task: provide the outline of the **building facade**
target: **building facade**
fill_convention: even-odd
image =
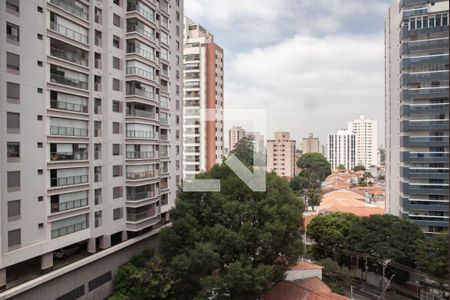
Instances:
[[[296,149],[296,141],[290,139],[290,132],[275,132],[273,140],[267,140],[267,172],[273,171],[279,176],[291,178],[295,177],[295,167],[296,163],[295,159]]]
[[[320,141],[318,137],[314,137],[313,133],[309,133],[309,136],[305,138],[303,138],[302,145],[302,154],[311,153],[322,153],[322,148],[320,144]]]
[[[254,147],[254,151],[260,153],[265,153],[265,145],[264,140],[265,142],[264,135],[260,133],[255,131],[256,132],[248,132],[244,135],[250,138],[253,142]]]
[[[184,177],[188,179],[203,171],[209,171],[216,163],[221,163],[224,156],[224,137],[223,116],[224,94],[224,56],[223,49],[214,42],[214,36],[199,24],[195,23],[188,18],[184,18],[184,95],[183,99],[184,105]]]
[[[229,131],[229,148],[228,146],[229,152],[231,152],[235,149],[235,145],[243,138],[245,137],[246,133],[246,131],[241,127],[237,126],[233,126]]]
[[[348,130],[354,133],[356,138],[356,155],[357,159],[356,164],[365,166],[368,170],[370,166],[377,165],[377,154],[378,150],[377,131],[377,121],[375,120],[366,118],[363,114],[359,118],[348,122]]]
[[[449,1],[404,0],[395,2],[390,8],[385,23],[385,59],[386,155],[385,159],[386,171],[386,212],[411,220],[420,226],[424,232],[430,234],[447,229],[449,220],[448,211],[449,192],[448,187],[449,119],[449,87],[449,35],[448,31]]]
[[[337,132],[328,136],[328,154],[327,158],[330,164],[332,169],[336,169],[337,167],[342,165],[348,170],[352,169],[355,167],[357,159],[356,154],[356,137],[354,133],[348,130],[337,130]]]
[[[98,1],[74,0],[5,0],[0,3],[1,23],[7,34],[1,36],[0,73],[3,96],[0,104],[1,206],[1,227],[0,286],[8,286],[12,279],[7,276],[32,269],[37,260],[41,270],[47,271],[57,268],[53,257],[64,258],[66,252],[60,249],[69,247],[87,255],[134,238],[169,221],[170,211],[174,206],[177,184],[181,179],[182,163],[181,133],[182,125],[182,55],[183,1],[127,0]]]

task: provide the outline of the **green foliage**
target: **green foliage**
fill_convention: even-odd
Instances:
[[[329,163],[324,156],[318,153],[308,153],[303,155],[299,158],[297,162],[297,166],[302,169],[302,173],[305,171],[310,174],[307,176],[314,180],[319,180],[320,183],[327,178],[331,173],[331,167]]]
[[[350,228],[355,222],[359,221],[359,217],[349,213],[334,212],[328,214],[320,215],[312,219],[308,226],[307,234],[310,238],[314,239],[316,243],[320,246],[320,245],[333,248],[342,248],[346,247],[347,237],[349,233]]]
[[[321,193],[320,189],[316,188],[311,188],[306,191],[306,195],[308,203],[308,205],[313,207],[313,211],[315,206],[319,206],[320,204],[321,197]]]
[[[146,251],[135,257],[128,263],[120,267],[115,279],[116,283],[116,287],[114,295],[109,298],[112,300],[123,300],[146,299],[152,300],[163,299],[173,299],[175,291],[174,288],[176,282],[174,274],[167,267],[161,257],[153,255],[151,251]]]
[[[247,166],[253,166],[254,164],[254,145],[253,140],[249,137],[243,137],[238,143],[237,142],[233,151],[231,151],[231,154],[233,154],[238,158],[239,158],[241,162]]]
[[[423,270],[425,272],[437,277],[441,279],[442,282],[448,282],[449,274],[448,262],[449,256],[449,235],[448,231],[444,231],[437,235],[436,235],[430,239],[422,241],[419,248],[417,260],[419,269]]]
[[[336,169],[339,170],[346,170],[346,167],[343,165],[341,164],[337,166]]]
[[[358,171],[364,171],[366,170],[365,166],[361,165],[358,165],[354,167],[353,170],[353,171],[357,172]]]
[[[161,231],[161,251],[180,280],[177,284],[177,290],[183,291],[183,295],[179,295],[177,299],[205,299],[205,295],[216,292],[219,300],[229,294],[232,299],[243,299],[256,298],[269,288],[270,284],[282,278],[285,270],[298,259],[303,249],[301,234],[299,229],[302,224],[302,204],[289,188],[287,181],[273,174],[267,174],[267,192],[253,192],[226,166],[214,166],[211,171],[200,176],[202,178],[213,178],[221,180],[221,193],[180,192],[175,209],[172,213],[172,226]]]
[[[341,267],[334,261],[328,258],[321,260],[317,262],[319,265],[323,266],[322,275],[323,281],[331,288],[333,292],[343,294],[345,286],[351,282],[351,273],[347,270]]]

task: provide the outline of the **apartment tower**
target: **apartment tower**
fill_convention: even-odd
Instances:
[[[309,133],[309,136],[305,138],[303,138],[302,145],[302,152],[303,154],[310,153],[322,153],[322,150],[319,139],[318,137],[314,137],[313,133]]]
[[[377,166],[377,154],[378,150],[377,135],[377,121],[375,120],[366,118],[363,114],[359,118],[348,122],[348,130],[354,133],[356,138],[356,155],[357,159],[356,164],[359,165],[363,165],[367,170],[371,166]]]
[[[224,94],[223,60],[224,56],[223,49],[214,42],[214,36],[200,25],[185,17],[184,22],[184,138],[184,177],[189,180],[202,171],[209,171],[216,163],[221,163],[224,156],[224,137],[223,116]]]
[[[337,130],[337,132],[328,136],[328,157],[327,157],[332,169],[336,169],[337,167],[342,165],[348,170],[352,169],[355,167],[357,159],[356,152],[356,137],[354,133],[348,130]]]
[[[449,2],[444,0],[429,1],[425,0],[404,0],[395,2],[390,8],[385,23],[385,54],[386,160],[386,212],[412,221],[419,225],[425,233],[431,234],[448,229],[449,217],[448,213],[449,193],[448,177],[449,165],[449,55]]]
[[[229,150],[230,152],[234,150],[235,149],[235,145],[243,138],[244,138],[246,134],[245,130],[241,127],[237,126],[233,126],[229,131]]]
[[[295,159],[296,145],[296,141],[290,139],[290,132],[275,132],[273,140],[267,140],[267,172],[273,171],[279,176],[291,178],[295,177],[295,167],[296,163]]]
[[[102,250],[112,256],[115,250],[103,250],[122,243],[130,246],[144,235],[169,221],[170,211],[174,206],[177,183],[181,177],[182,84],[183,26],[183,1],[149,0],[5,0],[0,3],[0,18],[6,34],[1,35],[0,68],[2,99],[0,103],[1,207],[1,227],[0,286],[9,287],[9,273],[22,279],[32,277],[37,259],[43,273],[59,268],[54,262],[54,253],[67,253],[60,249],[75,247],[87,258],[77,261],[77,270],[97,259],[96,252]],[[74,282],[57,289],[47,289],[42,299],[53,299],[64,296],[64,292],[86,296],[93,291],[91,283],[84,285],[84,280],[93,280],[94,272],[82,278],[83,284],[73,291],[69,289]],[[96,265],[96,270],[117,268],[116,261],[109,266]],[[121,254],[122,259],[128,254],[123,248]],[[102,282],[111,278],[106,272]]]

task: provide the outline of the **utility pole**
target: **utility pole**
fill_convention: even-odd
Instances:
[[[385,272],[387,267],[391,261],[391,259],[387,259],[382,262],[382,288],[381,299],[384,300],[385,298],[385,294],[386,290],[389,285],[391,280],[392,280],[393,276],[391,278],[389,281],[387,286],[385,288]]]

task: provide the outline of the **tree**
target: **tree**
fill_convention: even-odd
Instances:
[[[335,168],[338,170],[346,170],[346,167],[342,164],[339,165]]]
[[[308,200],[308,206],[312,206],[313,211],[315,206],[319,206],[320,205],[321,195],[320,189],[315,188],[311,188],[307,190],[306,195],[306,196]]]
[[[358,171],[364,171],[366,170],[365,166],[360,164],[360,165],[355,166],[353,169],[353,171],[357,172]]]
[[[297,261],[303,250],[300,228],[302,224],[302,204],[289,188],[287,181],[271,173],[267,175],[267,192],[253,192],[225,165],[220,166],[216,165],[210,172],[200,175],[202,179],[213,178],[221,180],[221,192],[214,193],[198,192],[179,192],[176,208],[172,212],[172,226],[161,231],[161,252],[178,278],[177,289],[183,291],[183,295],[177,295],[177,299],[204,299],[213,292],[220,299],[228,295],[233,299],[254,299],[262,294],[275,282],[282,279],[286,269]]]
[[[254,145],[253,141],[250,137],[244,136],[239,142],[235,144],[235,148],[231,152],[231,154],[237,155],[235,156],[240,159],[242,163],[243,163],[247,166],[253,166],[254,162]]]
[[[154,255],[149,251],[144,251],[143,253],[135,257],[128,263],[120,267],[115,279],[116,283],[115,294],[109,299],[114,300],[155,299],[173,299],[175,292],[174,287],[176,282],[174,274],[167,267],[161,257]]]
[[[334,261],[328,258],[316,262],[323,267],[322,274],[323,281],[330,287],[333,292],[343,294],[345,286],[351,282],[351,273],[347,270],[341,267]]]
[[[346,248],[347,237],[349,233],[350,228],[355,222],[359,221],[359,217],[349,213],[334,212],[327,214],[319,215],[312,219],[308,226],[307,231],[308,236],[317,243],[313,252],[316,257],[334,256],[333,251]]]
[[[299,158],[297,162],[297,166],[302,169],[302,173],[306,171],[312,179],[317,179],[320,183],[327,178],[331,173],[331,167],[329,163],[326,158],[322,155],[318,153],[306,153]]]
[[[449,252],[448,244],[449,240],[449,235],[448,231],[444,231],[427,240],[422,241],[419,248],[417,260],[419,269],[442,280],[440,280],[444,282],[448,282],[449,274],[448,264]]]

